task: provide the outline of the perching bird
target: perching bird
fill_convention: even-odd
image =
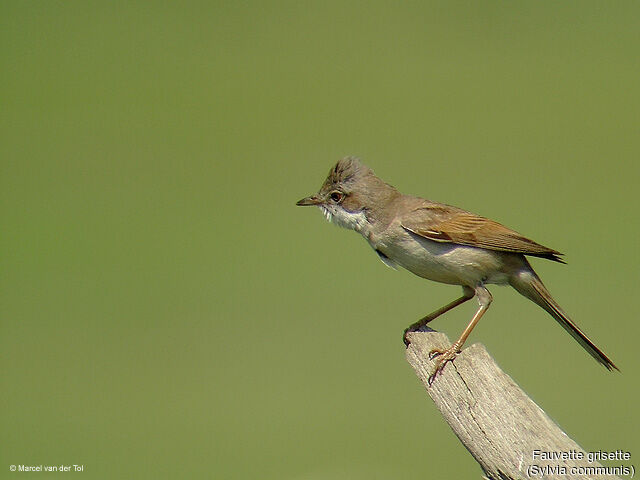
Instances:
[[[554,300],[527,260],[526,256],[539,257],[562,263],[560,252],[541,245],[494,221],[455,207],[403,194],[377,177],[372,170],[353,157],[345,157],[334,166],[317,194],[301,199],[296,205],[319,207],[328,220],[340,226],[354,230],[364,237],[386,265],[394,268],[402,267],[421,277],[438,282],[462,286],[463,296],[410,325],[404,332],[404,341],[408,345],[407,333],[417,330],[442,314],[476,296],[479,303],[479,308],[459,338],[449,349],[431,351],[438,359],[431,382],[448,362],[454,359],[474,327],[493,301],[486,284],[508,284],[551,314],[595,359],[609,370],[617,369],[613,362],[583,333]]]

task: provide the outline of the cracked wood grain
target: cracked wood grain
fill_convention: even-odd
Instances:
[[[463,350],[459,356],[442,371],[429,386],[428,379],[434,368],[434,360],[429,359],[428,353],[435,348],[445,349],[451,344],[445,334],[431,330],[410,333],[408,337],[411,342],[406,351],[406,357],[425,387],[428,394],[456,435],[479,464],[487,478],[493,480],[536,478],[555,479],[615,479],[619,477],[603,472],[601,463],[588,463],[586,452],[554,423],[537,404],[532,401],[507,374],[500,369],[481,344],[475,344]],[[545,452],[557,452],[573,458],[542,459],[543,454],[534,455],[534,451]]]

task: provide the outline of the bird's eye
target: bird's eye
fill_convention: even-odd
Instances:
[[[341,192],[337,191],[333,191],[330,195],[331,200],[335,202],[335,203],[339,203],[344,197],[344,196]]]

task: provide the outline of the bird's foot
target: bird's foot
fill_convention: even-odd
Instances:
[[[435,379],[438,374],[442,372],[447,363],[453,361],[456,357],[460,351],[461,345],[456,341],[451,347],[445,350],[439,349],[434,349],[429,352],[429,359],[433,360],[437,358],[435,364],[435,368],[433,372],[428,379],[428,384],[431,385]]]
[[[408,334],[413,332],[414,330],[411,329],[411,327],[409,327],[405,329],[403,333],[403,341],[406,347],[408,347],[410,344],[411,343],[408,337]]]

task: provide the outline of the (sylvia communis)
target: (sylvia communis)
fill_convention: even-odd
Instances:
[[[479,308],[457,341],[447,350],[432,350],[429,356],[439,356],[430,381],[458,354],[472,330],[491,304],[492,296],[485,285],[490,284],[510,285],[517,291],[543,308],[600,363],[609,370],[617,369],[613,362],[583,333],[554,300],[527,260],[525,256],[539,257],[562,263],[559,252],[539,244],[496,222],[455,207],[403,194],[379,178],[355,157],[345,157],[334,166],[317,194],[304,198],[296,203],[300,206],[318,206],[331,223],[357,231],[365,238],[384,263],[393,268],[402,267],[421,277],[443,283],[462,286],[463,293],[461,297],[433,312],[409,326],[404,333],[404,343],[409,344],[407,334],[417,330],[442,314],[477,296]]]

